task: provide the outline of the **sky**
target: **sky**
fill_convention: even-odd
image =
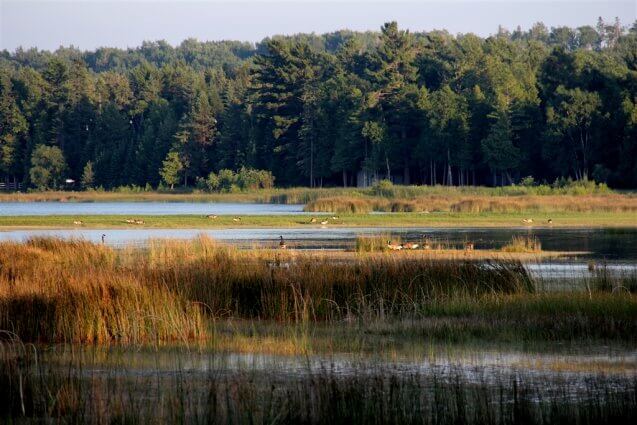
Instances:
[[[189,38],[195,38],[201,41],[227,39],[256,42],[267,36],[305,32],[325,33],[342,29],[360,30],[378,30],[385,21],[397,20],[400,27],[415,31],[445,29],[454,34],[471,32],[484,36],[495,33],[499,24],[512,30],[519,26],[526,30],[535,22],[542,21],[549,27],[565,25],[573,27],[596,23],[599,15],[611,23],[617,16],[626,26],[637,20],[637,0],[401,0],[397,1],[375,0],[282,0],[137,0],[133,1],[115,0],[0,0],[0,49],[14,50],[18,47],[51,50],[71,45],[84,50],[91,50],[103,46],[124,48],[138,46],[145,40],[165,40],[174,46]]]

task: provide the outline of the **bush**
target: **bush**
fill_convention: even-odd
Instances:
[[[211,172],[205,180],[199,184],[209,191],[214,192],[234,193],[244,191],[263,189],[269,189],[274,187],[274,177],[270,171],[264,170],[259,170],[242,167],[238,173],[228,169],[221,169],[218,174]]]
[[[523,178],[522,178],[520,182],[520,185],[526,187],[531,187],[535,186],[535,181],[533,177],[531,176],[527,176]]]
[[[372,186],[372,193],[377,196],[390,197],[395,197],[395,192],[393,183],[389,180],[384,179],[379,181]]]

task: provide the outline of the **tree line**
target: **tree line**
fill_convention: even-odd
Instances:
[[[61,187],[68,178],[88,187],[148,186],[173,185],[216,187],[220,175],[224,182],[259,179],[257,185],[303,186],[353,185],[385,178],[403,184],[490,185],[512,184],[527,176],[550,182],[558,178],[591,179],[624,188],[637,188],[637,22],[629,28],[616,21],[608,25],[600,18],[596,26],[547,28],[540,22],[527,31],[499,28],[497,34],[484,38],[471,34],[452,35],[444,31],[409,33],[390,21],[377,32],[341,31],[324,35],[305,34],[268,38],[255,45],[233,41],[207,42],[187,40],[175,48],[164,42],[145,42],[141,47],[127,50],[106,48],[86,52],[70,47],[51,52],[32,49],[0,52],[0,180],[43,189]]]

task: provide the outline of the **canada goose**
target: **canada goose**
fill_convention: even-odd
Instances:
[[[142,220],[134,220],[134,223],[138,225],[143,225],[144,223],[144,221]]]
[[[529,224],[533,223],[533,219],[531,218],[526,218],[522,220],[524,224]]]
[[[474,249],[474,243],[472,242],[465,242],[464,247],[465,245],[465,251],[473,251]]]
[[[72,222],[74,223],[72,224],[77,225],[83,225],[84,223],[82,221],[76,220]]]
[[[332,216],[331,219],[333,220],[337,220],[340,218],[337,216]]]
[[[233,217],[233,222],[240,222],[241,220],[241,218],[239,217]]]
[[[406,243],[402,245],[404,249],[409,249],[413,250],[418,249],[420,245],[418,243],[414,243],[413,242],[409,243]]]
[[[134,224],[135,222],[135,220],[133,219],[126,219],[125,222],[130,224]]]
[[[216,215],[207,215],[206,217],[210,219],[215,219],[219,217]]]
[[[279,249],[287,249],[287,246],[284,240],[282,234],[280,237],[279,245]]]
[[[387,242],[387,248],[390,250],[399,250],[403,249],[403,246],[399,244],[396,244],[389,240]]]
[[[551,225],[552,223],[553,225],[553,221],[550,217],[547,221],[547,223]]]
[[[323,220],[322,222],[321,220],[321,225],[327,225],[329,223],[328,220]]]
[[[310,220],[311,225],[312,223],[316,223],[317,221],[318,220],[314,217],[313,216]]]
[[[105,239],[106,235],[104,234],[101,235],[101,240],[102,244],[105,244]]]

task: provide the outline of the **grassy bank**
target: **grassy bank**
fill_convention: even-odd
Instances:
[[[385,183],[366,188],[358,188],[354,187],[314,188],[303,187],[263,189],[228,193],[213,193],[197,190],[178,189],[166,192],[147,190],[137,187],[122,187],[109,191],[98,190],[80,191],[60,191],[0,193],[0,202],[54,201],[69,202],[130,201],[164,201],[168,200],[202,202],[253,202],[299,204],[305,204],[320,198],[335,197],[352,197],[357,198],[366,197],[399,198],[406,199],[426,196],[449,197],[476,196],[503,197],[572,195],[573,196],[610,196],[618,194],[603,185],[597,185],[592,182],[574,182],[557,187],[547,185],[529,186],[506,186],[500,187],[464,186],[408,186],[385,184]]]
[[[597,339],[631,340],[637,331],[637,300],[626,290],[614,291],[610,276],[603,276],[603,282],[586,282],[593,292],[573,293],[541,293],[520,263],[512,261],[477,262],[427,259],[378,254],[359,255],[350,261],[340,262],[277,251],[243,251],[219,245],[206,237],[186,242],[171,241],[153,242],[147,249],[131,248],[116,251],[104,246],[83,242],[36,238],[24,244],[0,242],[0,328],[12,332],[25,341],[76,342],[117,342],[137,343],[202,340],[215,337],[215,325],[221,321],[237,319],[293,324],[331,323],[365,332],[396,333],[441,339],[486,338],[548,339],[552,340]]]
[[[194,215],[134,216],[115,215],[67,216],[0,216],[0,229],[39,228],[111,228],[128,229],[151,228],[191,228],[195,229],[271,227],[286,228],[321,228],[320,220],[327,220],[326,228],[337,227],[529,227],[637,227],[637,213],[633,212],[571,212],[548,214],[540,213],[442,213],[348,214],[340,215],[336,221],[316,214],[317,222],[311,223],[311,215],[287,215],[241,216],[239,221],[234,220],[235,216],[220,216],[215,219]],[[143,224],[126,223],[127,219],[141,220]],[[534,223],[528,224],[523,221],[532,218]],[[74,224],[75,221],[82,221],[81,225]],[[553,222],[548,223],[549,217]]]

